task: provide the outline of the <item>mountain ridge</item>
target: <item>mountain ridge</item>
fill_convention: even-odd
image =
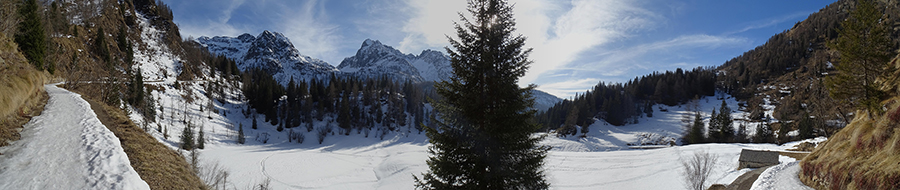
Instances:
[[[286,85],[293,76],[294,80],[326,79],[332,75],[365,78],[373,78],[386,77],[398,82],[410,81],[415,83],[430,82],[449,80],[452,75],[449,56],[440,51],[428,49],[423,50],[417,55],[410,53],[404,53],[377,40],[369,39],[364,40],[355,54],[346,58],[336,67],[324,61],[301,54],[294,47],[288,38],[277,32],[266,30],[256,36],[246,33],[240,35],[236,37],[220,36],[211,37],[203,36],[194,40],[214,54],[218,54],[237,61],[240,70],[258,67],[271,74],[280,84]],[[563,99],[535,89],[536,109],[545,110]]]

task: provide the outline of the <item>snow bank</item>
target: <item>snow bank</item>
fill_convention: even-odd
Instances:
[[[52,85],[44,85],[50,97],[43,113],[26,124],[22,133],[22,139],[7,147],[0,148],[4,154],[0,156],[0,189],[149,189],[148,185],[141,179],[132,167],[117,137],[102,124],[91,109],[89,104],[78,95]]]
[[[800,168],[799,165],[799,161],[794,161],[780,164],[772,167],[763,172],[753,184],[750,190],[767,190],[784,189],[807,190],[812,190],[814,189],[805,185],[798,178]]]

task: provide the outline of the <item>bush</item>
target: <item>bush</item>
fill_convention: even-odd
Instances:
[[[328,132],[326,128],[328,128],[323,126],[324,127],[321,127],[317,128],[317,133],[318,143],[321,144],[322,144]]]
[[[683,170],[683,179],[685,180],[685,184],[688,189],[697,190],[703,190],[715,164],[716,164],[718,157],[707,152],[695,152],[692,157],[687,160],[682,160]]]

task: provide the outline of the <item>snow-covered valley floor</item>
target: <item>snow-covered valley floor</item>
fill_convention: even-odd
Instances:
[[[302,127],[292,129],[305,134],[306,140],[301,144],[286,141],[286,132],[277,132],[274,126],[261,121],[259,129],[249,129],[251,121],[240,114],[238,105],[226,104],[218,108],[224,111],[231,110],[227,117],[213,114],[211,121],[205,122],[210,141],[206,149],[200,151],[204,166],[217,163],[229,170],[229,187],[240,189],[249,188],[268,179],[274,189],[414,189],[413,175],[419,176],[427,170],[428,142],[424,134],[397,132],[389,133],[383,141],[373,135],[366,137],[353,131],[349,136],[329,134],[321,145],[316,142],[315,131],[309,133]],[[552,189],[685,189],[682,171],[682,161],[698,152],[707,152],[718,158],[707,185],[716,184],[728,184],[751,169],[736,170],[741,149],[772,150],[782,151],[791,148],[799,142],[789,143],[780,146],[773,144],[704,144],[666,147],[654,149],[631,149],[629,145],[645,141],[640,135],[652,134],[656,137],[677,138],[682,131],[680,119],[685,111],[680,106],[664,107],[668,112],[656,111],[653,117],[639,118],[639,123],[622,126],[613,126],[599,120],[590,127],[587,137],[547,137],[541,144],[553,148],[545,161],[545,170]],[[766,171],[757,183],[774,185],[761,185],[756,189],[781,189],[787,185],[788,189],[804,188],[802,184],[796,182],[796,164],[790,165],[795,159],[780,155],[781,166],[775,167],[778,171]],[[243,123],[248,143],[240,145],[233,140],[237,123]],[[711,110],[718,107],[721,100],[714,100],[700,102],[699,110]],[[173,147],[177,146],[177,142],[161,138],[159,133],[151,131],[157,138]],[[267,144],[255,140],[258,135],[268,136]],[[737,103],[732,99],[727,99],[729,106],[737,110]],[[733,115],[738,119],[745,113],[737,111]],[[316,121],[315,126],[326,125]],[[825,140],[820,138],[813,141]]]
[[[6,147],[0,147],[0,184],[0,189],[149,189],[148,185],[141,179],[132,167],[116,136],[102,124],[91,109],[89,104],[78,95],[50,84],[44,86],[50,97],[42,114],[34,118],[24,126],[21,139]]]
[[[231,174],[232,186],[241,189],[260,183],[269,178],[274,189],[414,189],[413,175],[421,176],[427,169],[427,145],[424,135],[397,136],[383,141],[373,138],[351,135],[334,137],[334,141],[342,142],[321,146],[312,141],[299,144],[286,142],[263,145],[216,144],[208,147],[200,156],[208,163],[218,163],[228,167]],[[708,152],[718,158],[708,184],[727,184],[752,169],[737,170],[737,160],[742,148],[765,150],[785,150],[797,143],[790,143],[783,146],[771,144],[706,144],[642,150],[641,149],[589,152],[551,151],[546,159],[545,170],[552,189],[684,189],[681,161],[696,152]],[[779,181],[796,176],[796,169],[791,176],[780,173],[764,174],[760,179],[770,180],[766,184],[799,184]],[[784,165],[797,160],[780,155],[780,160]],[[779,189],[786,186],[767,185],[765,189]]]

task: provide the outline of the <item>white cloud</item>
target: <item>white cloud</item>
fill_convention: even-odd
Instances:
[[[637,5],[637,1],[591,0],[573,0],[565,2],[549,0],[512,0],[518,31],[527,37],[526,47],[535,48],[530,57],[534,62],[526,75],[520,80],[521,84],[533,83],[535,79],[543,73],[565,67],[571,62],[578,58],[579,54],[603,44],[629,37],[629,33],[653,28],[656,21],[660,16]],[[465,3],[461,1],[423,0],[408,0],[408,5],[415,11],[403,27],[406,36],[400,43],[400,50],[406,52],[416,51],[426,48],[439,48],[448,45],[445,35],[455,37],[452,22],[459,21],[458,12],[465,12]]]
[[[179,23],[179,27],[181,31],[186,37],[191,36],[196,37],[213,35],[216,36],[222,35],[235,36],[243,33],[244,28],[236,28],[235,26],[228,23],[231,20],[232,14],[236,9],[244,4],[246,0],[233,0],[229,1],[223,1],[216,5],[221,6],[221,13],[218,13],[210,18],[198,20],[188,20],[187,23]],[[177,21],[184,16],[179,15],[175,15],[176,21]],[[179,2],[190,4],[193,2]],[[194,6],[195,5],[191,5],[187,7]]]
[[[524,34],[530,38],[527,44],[534,47],[534,51],[531,57],[534,63],[526,76],[519,82],[523,84],[534,82],[543,73],[561,68],[565,68],[581,54],[595,47],[629,37],[628,34],[636,31],[652,29],[661,17],[652,12],[638,6],[635,1],[613,1],[573,0],[567,10],[562,10],[551,2],[541,2],[540,7],[546,7],[545,11],[534,11],[551,17],[542,25],[548,28],[545,30],[537,29],[523,30]],[[529,15],[533,11],[526,11]],[[556,13],[558,17],[552,18]],[[520,11],[519,15],[525,14]]]
[[[763,28],[768,27],[784,22],[793,20],[810,15],[806,12],[798,12],[793,14],[792,14],[760,21],[748,24],[743,28],[739,30],[726,33],[728,35],[740,33],[755,29]]]
[[[542,78],[556,78],[564,81],[544,84],[538,88],[560,97],[569,97],[578,92],[582,92],[600,82],[592,77],[590,82],[583,78],[585,73],[591,76],[600,76],[613,78],[619,80],[604,80],[608,82],[614,81],[623,82],[634,77],[630,71],[637,70],[648,70],[657,71],[671,69],[667,67],[695,67],[699,65],[695,63],[691,64],[683,62],[665,63],[644,63],[642,59],[648,57],[657,57],[664,53],[673,54],[688,54],[681,51],[703,49],[713,49],[724,46],[733,46],[746,44],[750,41],[743,38],[703,35],[685,35],[668,40],[639,45],[622,49],[602,51],[603,53],[592,56],[596,57],[596,61],[554,68],[554,75],[548,76],[542,76]]]
[[[577,93],[582,93],[590,89],[594,86],[598,84],[599,78],[586,78],[582,79],[553,83],[545,84],[538,87],[538,89],[546,92],[555,96],[566,99],[571,99]]]
[[[739,38],[719,36],[713,36],[701,34],[699,35],[685,35],[669,40],[640,45],[629,48],[608,51],[601,60],[592,64],[593,68],[601,68],[614,65],[612,64],[632,63],[632,66],[640,66],[639,63],[635,63],[634,60],[638,58],[645,57],[649,54],[666,51],[678,51],[690,48],[715,48],[730,45],[738,45],[747,43],[750,41],[743,38]]]
[[[416,52],[426,48],[433,48],[442,47],[448,44],[445,35],[454,36],[453,22],[460,20],[457,13],[465,11],[466,5],[465,1],[431,0],[407,0],[407,4],[413,12],[401,30],[407,34],[400,42],[398,49],[403,52]]]
[[[290,39],[294,46],[301,54],[325,60],[331,64],[339,64],[333,61],[339,61],[342,57],[337,51],[339,43],[338,42],[341,38],[338,25],[329,23],[329,18],[323,2],[317,1],[307,1],[300,7],[293,7],[286,4],[295,4],[292,2],[287,2],[282,8],[277,22],[282,22],[275,30],[280,32]]]

